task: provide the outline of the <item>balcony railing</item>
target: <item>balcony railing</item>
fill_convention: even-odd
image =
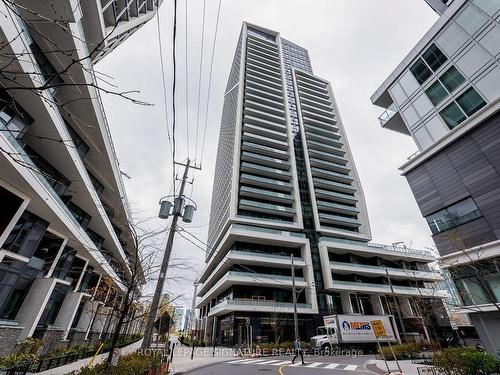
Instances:
[[[352,240],[335,238],[327,237],[321,237],[319,241],[334,242],[342,243],[346,244],[371,248],[375,248],[393,252],[401,255],[405,254],[410,255],[416,255],[436,258],[430,251],[426,250],[415,249],[404,247],[399,247],[380,244],[374,243],[370,243]]]
[[[272,279],[281,280],[292,281],[292,277],[290,276],[283,275],[267,274],[250,272],[230,271],[228,273],[229,276],[233,276],[248,277],[255,279]],[[305,279],[302,277],[295,277],[295,281],[298,282],[305,282]]]
[[[349,267],[360,268],[368,270],[377,271],[385,274],[386,269],[390,273],[398,273],[406,276],[411,279],[412,278],[422,278],[441,279],[442,277],[436,272],[431,271],[417,270],[402,268],[390,267],[386,267],[382,265],[368,265],[356,263],[338,262],[334,261],[330,261],[331,267],[335,268],[346,269]]]
[[[394,103],[392,104],[378,117],[380,123],[382,127],[397,113],[397,109],[395,104]]]
[[[284,231],[275,229],[266,228],[253,226],[241,224],[233,224],[231,227],[234,229],[248,231],[256,232],[260,232],[279,235],[285,235],[289,236],[302,238],[306,238],[306,235],[304,233],[300,233]]]
[[[213,310],[218,307],[222,307],[224,305],[238,305],[259,306],[264,306],[286,308],[293,308],[294,304],[293,303],[263,300],[239,299],[227,299],[212,307]],[[297,303],[297,308],[311,309],[313,305],[306,303]]]
[[[290,262],[291,257],[287,255],[280,255],[272,254],[264,252],[253,252],[249,251],[231,250],[229,255],[233,255],[252,256],[265,258],[269,258],[278,259],[285,262]],[[294,262],[303,262],[302,258],[298,257],[294,257]]]

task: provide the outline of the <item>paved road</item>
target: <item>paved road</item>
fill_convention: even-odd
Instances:
[[[317,357],[309,356],[305,358],[306,365],[301,365],[300,360],[292,366],[291,357],[281,356],[279,357],[270,357],[255,359],[236,359],[213,365],[202,368],[186,373],[190,375],[253,375],[255,374],[270,375],[354,375],[359,374],[374,375],[374,373],[366,369],[365,365],[368,360],[373,359],[373,356],[348,357],[327,357],[323,356]]]

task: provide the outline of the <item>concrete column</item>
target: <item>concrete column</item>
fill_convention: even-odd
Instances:
[[[349,293],[345,291],[344,291],[340,293],[342,308],[344,314],[352,314],[353,312],[353,310],[350,298]]]
[[[56,283],[55,279],[49,279],[44,278],[40,279],[35,279],[15,319],[19,322],[19,325],[24,327],[18,338],[19,340],[23,340],[33,334],[53,290]]]
[[[212,344],[215,339],[216,339],[217,321],[217,317],[215,316],[213,317],[212,328],[212,336],[211,338]]]
[[[62,340],[66,340],[72,324],[74,318],[77,312],[83,293],[79,292],[71,292],[66,295],[60,309],[55,321],[54,325],[60,327],[63,331]]]
[[[370,300],[373,308],[374,314],[379,315],[384,315],[386,314],[384,311],[380,296],[381,295],[377,295],[373,294],[374,295],[370,295]]]
[[[404,297],[400,296],[401,297],[397,297],[398,304],[399,304],[402,316],[403,317],[412,317],[414,316],[409,299],[408,297]]]

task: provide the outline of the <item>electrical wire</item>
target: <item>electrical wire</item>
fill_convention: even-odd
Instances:
[[[160,9],[155,13],[157,13],[157,29],[159,49],[162,79],[163,91],[163,97],[165,116],[168,143],[171,151],[173,153],[172,141],[171,138],[169,120],[168,110],[167,95],[167,90],[165,76],[165,66],[163,58],[163,53],[161,33],[160,20]],[[174,158],[172,158],[172,179],[175,187],[175,169]]]
[[[188,0],[185,0],[185,77],[186,81],[185,86],[185,97],[186,119],[186,134],[187,154],[189,158],[190,153],[189,130],[189,84],[188,61]]]
[[[173,117],[172,126],[172,133],[173,145],[172,152],[173,158],[172,162],[175,167],[176,143],[175,135],[176,125],[176,105],[175,107],[176,99],[175,93],[176,91],[176,43],[177,21],[177,0],[174,0],[174,8],[173,31],[172,59],[173,61],[173,74],[172,97],[172,119]],[[173,190],[175,196],[175,171],[173,171],[174,177],[174,186]]]
[[[198,146],[199,123],[201,98],[201,91],[202,73],[204,49],[204,38],[205,30],[206,8],[206,0],[204,0],[203,3],[202,29],[201,34],[200,62],[199,67],[198,87],[197,108],[196,126],[195,145],[195,160],[197,160]]]
[[[202,164],[203,160],[204,150],[205,146],[206,134],[208,119],[208,112],[210,100],[211,88],[212,79],[213,71],[213,66],[215,51],[218,32],[220,16],[221,4],[221,0],[219,0],[218,5],[217,17],[216,22],[215,32],[212,49],[212,54],[211,59],[209,76],[208,91],[206,106],[205,115],[204,128],[202,146],[200,164]]]

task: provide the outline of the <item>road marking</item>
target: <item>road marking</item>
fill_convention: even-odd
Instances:
[[[313,362],[315,363],[310,364],[304,367],[309,367],[307,368],[313,367],[317,367],[321,365],[323,363],[317,362]]]
[[[288,361],[283,361],[276,363],[270,364],[274,366],[279,366],[283,365],[288,364],[290,363],[289,359]]]
[[[339,364],[337,364],[333,363],[335,364],[330,364],[324,367],[324,368],[329,369],[333,369],[339,366]]]
[[[268,361],[260,363],[261,364],[269,364],[274,363],[279,361],[277,360],[272,360]]]
[[[301,363],[300,362],[296,362],[298,363],[291,364],[287,367],[297,367],[301,365]]]
[[[244,363],[244,364],[255,363],[262,362],[266,360],[260,359],[252,359],[254,360],[249,360],[245,362]]]
[[[228,362],[229,363],[239,363],[244,362],[249,360],[247,359],[239,359],[241,360],[237,360]]]
[[[278,370],[278,371],[280,375],[284,375],[283,368],[286,366],[281,366]]]
[[[357,368],[357,366],[355,365],[348,365],[342,370],[356,370]]]

